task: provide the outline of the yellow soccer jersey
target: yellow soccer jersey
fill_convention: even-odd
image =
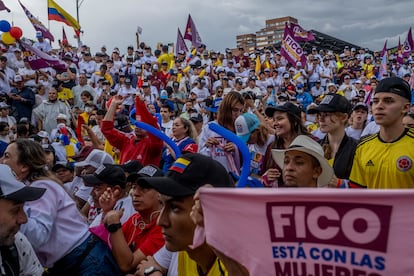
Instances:
[[[414,129],[406,129],[405,133],[396,141],[390,143],[386,143],[381,140],[378,133],[367,137],[360,142],[356,150],[352,170],[350,176],[351,185],[365,187],[371,189],[395,189],[414,188],[414,170],[413,166],[414,154]]]
[[[184,275],[188,276],[199,275],[197,268],[197,263],[188,256],[187,252],[183,251],[180,251],[178,257],[178,267],[177,269],[178,275]],[[207,276],[228,276],[228,273],[221,261],[220,262],[217,258],[213,265],[206,275]]]

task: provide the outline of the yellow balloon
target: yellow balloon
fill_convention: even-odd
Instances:
[[[8,45],[15,43],[16,39],[14,37],[13,38],[9,32],[3,32],[1,38],[2,38],[2,42]]]

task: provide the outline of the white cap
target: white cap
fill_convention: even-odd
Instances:
[[[95,149],[90,152],[90,153],[84,161],[79,162],[75,163],[76,168],[77,167],[83,167],[89,165],[95,168],[98,168],[104,164],[108,163],[110,164],[114,164],[114,161],[112,157],[107,153],[101,150]]]

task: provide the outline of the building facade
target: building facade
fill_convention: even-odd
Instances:
[[[247,50],[256,48],[261,49],[274,45],[282,41],[285,25],[287,22],[288,24],[292,22],[297,24],[298,20],[296,18],[289,16],[284,17],[271,19],[265,21],[265,28],[261,29],[254,34],[244,34],[236,36],[237,48],[243,47]]]

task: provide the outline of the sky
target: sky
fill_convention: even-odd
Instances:
[[[91,47],[92,54],[98,51],[103,44],[110,52],[115,46],[125,53],[128,45],[136,45],[135,31],[139,25],[143,30],[140,40],[155,48],[157,41],[165,44],[176,41],[178,27],[184,33],[188,15],[191,14],[203,42],[210,50],[222,51],[226,48],[236,48],[236,36],[240,34],[253,33],[265,27],[265,20],[279,17],[290,16],[297,18],[303,29],[313,29],[371,50],[381,50],[386,39],[389,47],[397,46],[399,36],[402,44],[406,38],[409,27],[414,25],[414,3],[410,0],[330,0],[294,0],[290,1],[272,0],[206,0],[202,1],[186,0],[158,0],[154,1],[134,0],[80,0],[80,24],[84,32],[81,38],[82,43]],[[57,40],[62,38],[62,26],[64,26],[70,43],[76,45],[73,29],[60,22],[47,20],[47,0],[20,0],[23,4],[49,28]],[[12,12],[0,11],[0,17],[23,29],[23,36],[34,39],[35,31],[26,17],[17,0],[2,0]],[[76,18],[76,0],[55,0],[60,6]],[[51,46],[57,47],[56,43]]]

